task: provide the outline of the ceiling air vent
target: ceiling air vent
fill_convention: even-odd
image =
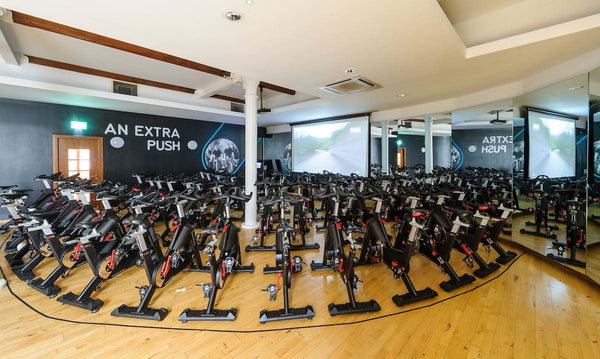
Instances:
[[[118,81],[113,81],[113,93],[115,93],[133,96],[137,96],[137,90],[138,86],[134,84],[126,83]]]
[[[243,113],[245,112],[244,108],[244,104],[237,103],[231,102],[230,105],[231,105],[230,109],[232,112],[236,112]]]
[[[381,86],[371,81],[359,76],[355,76],[350,78],[339,81],[321,87],[319,88],[323,90],[334,94],[341,95],[346,95],[373,90],[381,87]]]

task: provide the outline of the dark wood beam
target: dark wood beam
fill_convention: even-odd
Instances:
[[[233,97],[222,95],[217,94],[213,94],[213,95],[209,97],[213,98],[223,100],[231,102],[242,103],[240,104],[245,104],[245,100]]]
[[[79,39],[123,51],[184,67],[222,77],[229,77],[231,73],[227,71],[175,56],[136,45],[101,35],[61,24],[15,11],[12,11],[13,22],[18,24],[32,27]],[[296,91],[272,84],[261,82],[260,85],[265,88],[275,91],[291,95],[295,95]]]
[[[86,31],[75,28],[50,21],[14,11],[12,11],[13,22],[19,24],[36,28],[79,39],[123,51],[165,62],[218,76],[230,76],[229,72],[216,68],[178,57],[143,47]]]
[[[260,82],[259,86],[273,91],[280,92],[285,94],[292,95],[292,96],[296,94],[296,91],[283,87],[263,82]]]
[[[159,82],[111,72],[85,67],[67,63],[52,60],[29,55],[25,55],[29,58],[29,63],[44,66],[66,70],[86,74],[118,80],[133,83],[171,90],[191,94],[195,94],[195,89]]]

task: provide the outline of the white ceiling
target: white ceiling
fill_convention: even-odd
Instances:
[[[532,31],[574,20],[591,15],[600,13],[600,1],[596,0],[437,0],[466,46],[473,46]]]
[[[584,74],[568,80],[525,94],[514,99],[514,106],[518,107],[525,106],[530,106],[573,115],[583,118],[587,118],[589,113],[588,78],[588,74]]]
[[[494,127],[499,128],[505,127],[512,128],[513,112],[513,103],[512,98],[508,100],[498,101],[494,102],[462,109],[452,112],[452,129],[463,129],[486,128]],[[496,118],[507,122],[505,124],[497,123],[491,124],[490,121],[497,119]],[[497,117],[495,111],[500,111]]]
[[[342,3],[307,0],[292,2],[277,0],[257,0],[250,6],[243,0],[172,1],[167,4],[158,0],[92,2],[68,0],[45,1],[0,0],[0,6],[195,61],[299,91],[295,98],[266,91],[267,107],[274,107],[273,113],[260,116],[259,125],[272,125],[354,113],[395,109],[462,96],[517,81],[600,48],[600,28],[595,28],[528,44],[472,58],[465,58],[465,46],[522,31],[528,31],[596,12],[597,0],[544,1],[530,0],[467,1],[471,6],[461,7],[459,1],[441,0],[450,21],[436,0],[379,0],[374,2],[347,0]],[[194,88],[209,87],[212,76],[71,39],[20,26],[1,24],[9,40],[15,43],[15,50],[33,52],[38,56],[111,71]],[[384,87],[374,91],[346,96],[332,95],[319,90],[319,86],[345,77],[347,67]],[[213,106],[209,100],[200,100],[188,94],[176,94],[182,103]],[[465,35],[474,29],[482,33],[490,29],[494,35],[483,40],[465,40]],[[222,15],[227,8],[242,12],[243,18],[239,23],[230,23]],[[500,13],[510,26],[498,27],[495,21],[478,23],[481,18],[497,19]],[[529,11],[527,16],[514,11],[516,5]],[[471,23],[467,32],[459,31],[459,24]],[[228,91],[236,96],[241,93],[239,88]],[[224,105],[212,101],[215,107],[222,109]],[[404,98],[396,97],[400,93],[408,93]]]
[[[589,77],[589,89],[590,97],[594,97],[597,98],[600,94],[600,68],[599,68],[590,72]]]

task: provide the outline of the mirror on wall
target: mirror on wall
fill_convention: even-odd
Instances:
[[[387,123],[377,122],[372,122],[370,129],[370,160],[371,168],[377,170],[382,170],[382,139],[383,129]],[[395,125],[396,121],[387,121],[388,145],[388,163],[390,167],[397,166],[396,159],[394,155],[397,150],[396,141]]]
[[[483,244],[496,250],[499,260],[510,260],[509,256],[497,242],[500,238],[510,239],[511,233],[512,192],[513,106],[512,99],[472,107],[454,111],[452,115],[452,135],[451,139],[452,165],[453,174],[457,177],[462,188],[458,189],[467,200],[465,204],[473,208],[475,216],[480,223],[491,223],[496,230],[492,231],[492,235],[482,238]]]
[[[399,120],[397,124],[396,153],[396,161],[399,167],[425,167],[425,118],[432,120],[432,134],[433,166],[440,168],[449,169],[451,164],[450,148],[451,146],[451,114],[446,113],[430,115],[425,117],[410,118]]]
[[[512,160],[514,199],[513,204],[515,209],[512,222],[512,240],[537,252],[583,273],[585,269],[587,192],[586,188],[587,160],[588,90],[588,75],[584,74],[551,86],[513,98],[513,156]]]
[[[588,215],[587,232],[586,275],[600,284],[600,68],[589,73],[589,131],[588,135],[589,147],[589,152],[588,163],[590,168],[588,194]]]
[[[420,117],[394,121],[388,121],[388,159],[390,168],[397,167],[402,168],[407,167],[423,169],[425,164],[425,136],[424,117]],[[451,118],[450,114],[439,114],[428,117],[432,119],[433,145],[433,153],[434,167],[450,168],[451,159],[450,154]],[[370,154],[371,166],[377,168],[381,168],[382,162],[382,122],[371,123],[371,137]]]

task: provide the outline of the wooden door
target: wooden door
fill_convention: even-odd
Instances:
[[[406,148],[404,147],[398,147],[397,156],[397,166],[400,168],[402,168],[406,166]]]
[[[59,135],[53,135],[53,148],[54,172],[60,171],[64,177],[67,177],[79,173],[81,178],[91,178],[93,183],[103,181],[103,146],[102,137],[75,136]]]

